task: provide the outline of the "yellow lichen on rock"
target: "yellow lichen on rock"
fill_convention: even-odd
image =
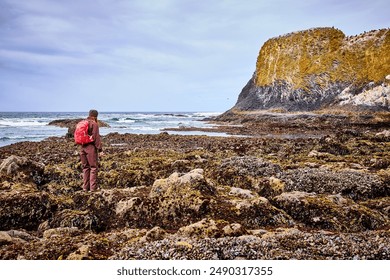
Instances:
[[[308,89],[313,83],[325,88],[329,83],[344,82],[360,85],[371,81],[376,82],[383,81],[389,73],[390,57],[390,34],[389,29],[384,29],[367,32],[356,36],[346,37],[342,31],[334,28],[317,28],[293,33],[268,40],[262,47],[257,60],[255,76],[255,82],[257,86],[267,86],[281,81],[286,82],[293,89]]]

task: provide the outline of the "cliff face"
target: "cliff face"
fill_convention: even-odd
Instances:
[[[360,108],[390,110],[390,29],[384,29],[367,32],[356,36],[346,37],[343,32],[334,28],[316,28],[308,30],[289,34],[268,40],[262,47],[258,57],[254,74],[240,94],[237,102],[233,109],[244,110],[275,109],[282,109],[291,111],[302,110],[315,110],[330,107],[347,107],[351,109]]]

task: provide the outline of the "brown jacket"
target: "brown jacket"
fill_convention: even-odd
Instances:
[[[89,117],[88,116],[89,124],[89,128],[88,132],[90,136],[91,134],[94,140],[94,142],[93,143],[98,151],[99,152],[103,151],[102,150],[102,145],[101,138],[99,132],[99,127],[97,123],[93,118]]]

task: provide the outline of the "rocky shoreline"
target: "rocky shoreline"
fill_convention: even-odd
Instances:
[[[111,134],[102,137],[106,155],[101,159],[99,175],[101,190],[91,193],[81,192],[81,168],[78,156],[78,149],[68,137],[53,137],[40,142],[23,142],[0,148],[0,259],[390,259],[390,130],[389,113],[355,114],[305,113],[287,114],[273,112],[245,114],[229,112],[211,121],[219,125],[211,130],[249,137],[220,137],[171,135],[166,132],[157,135]]]

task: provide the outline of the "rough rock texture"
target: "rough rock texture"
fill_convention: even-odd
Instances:
[[[14,181],[30,182],[41,183],[43,180],[44,164],[38,162],[32,161],[25,157],[11,155],[3,161],[0,165],[0,173],[6,174],[8,177],[12,177]]]
[[[39,224],[49,217],[56,206],[50,198],[49,194],[42,192],[34,191],[36,192],[28,192],[14,190],[10,191],[2,191],[0,194],[0,230],[6,230],[23,228],[29,230],[34,230],[38,228]]]
[[[235,105],[232,109],[241,111],[250,110],[273,109],[293,111],[340,107],[352,109],[390,110],[390,47],[390,29],[375,30],[358,35],[348,37],[340,30],[333,28],[316,28],[308,30],[296,32],[270,39],[261,47],[253,76],[242,90]]]
[[[370,198],[386,196],[390,195],[390,189],[379,176],[356,171],[340,171],[336,172],[324,169],[302,168],[304,169],[289,170],[280,174],[280,179],[285,182],[284,191],[300,191],[313,192],[319,194],[341,194],[346,197],[356,200],[365,200]]]
[[[349,125],[347,118],[326,117],[316,118],[306,114],[306,119],[298,119],[291,138],[275,137],[213,137],[199,136],[110,134],[102,138],[106,154],[100,161],[99,180],[101,191],[89,193],[82,191],[81,166],[76,147],[71,139],[64,137],[53,137],[40,142],[23,142],[0,148],[0,259],[293,259],[390,259],[390,253],[390,190],[390,140],[383,132],[389,129],[389,124],[367,122],[348,129],[342,128]],[[303,133],[308,126],[303,120],[308,120],[312,127],[326,123],[334,127],[333,134],[313,137]],[[261,123],[274,128],[271,118]]]
[[[263,236],[245,235],[237,237],[208,238],[206,239],[187,239],[184,243],[178,236],[173,236],[160,241],[134,246],[128,246],[117,252],[110,258],[115,259],[133,259],[143,255],[143,259],[161,259],[165,260],[196,259],[207,259],[222,260],[231,259],[235,260],[248,259],[355,259],[388,259],[390,252],[388,244],[390,234],[388,231],[366,232],[351,234],[333,234],[332,232],[320,231],[303,232],[297,229],[281,229],[274,232],[266,232]]]
[[[351,232],[358,232],[370,229],[377,229],[386,228],[390,225],[388,217],[379,212],[357,204],[351,200],[345,198],[340,195],[316,195],[312,193],[300,192],[295,191],[293,192],[285,192],[273,199],[276,206],[284,210],[298,221],[302,221],[308,226],[334,231]]]

